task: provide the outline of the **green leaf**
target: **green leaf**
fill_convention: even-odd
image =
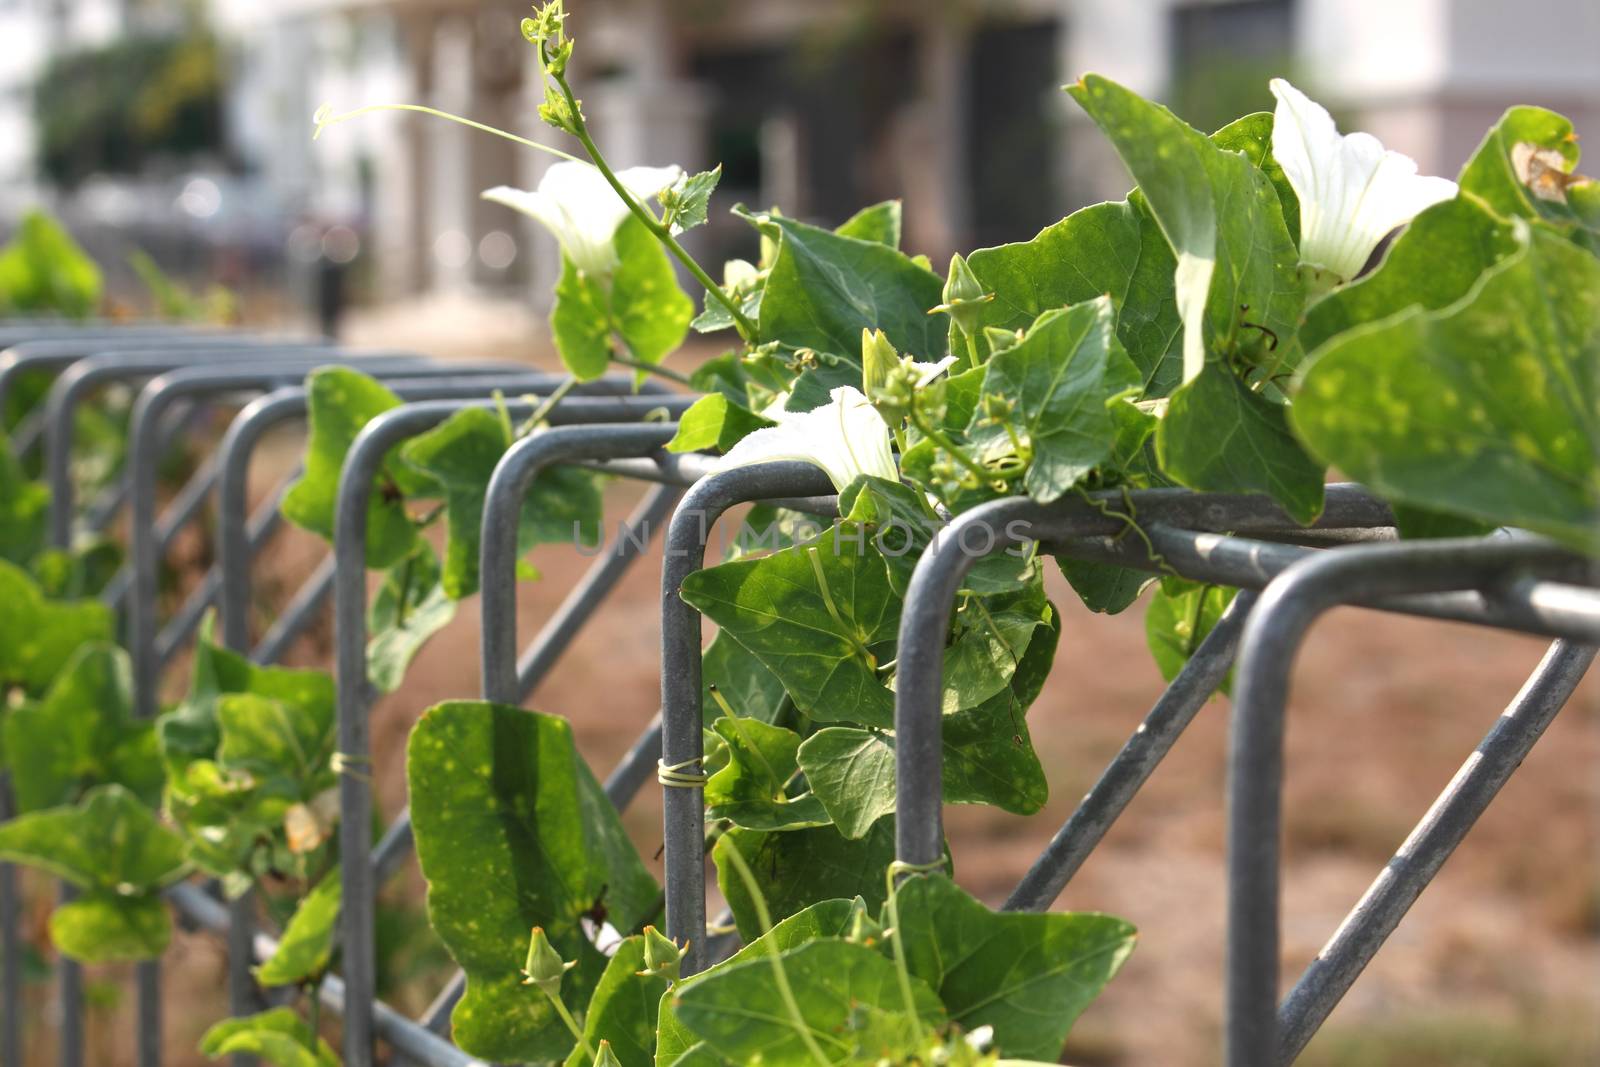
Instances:
[[[902,232],[902,201],[893,198],[861,209],[833,231],[838,235],[879,244],[896,249],[900,247]]]
[[[1241,152],[1268,177],[1277,195],[1287,231],[1291,239],[1298,245],[1300,230],[1300,211],[1298,197],[1284,172],[1271,153],[1272,136],[1275,120],[1273,112],[1257,112],[1243,116],[1211,134],[1211,141],[1222,149]]]
[[[156,894],[121,895],[110,893],[95,893],[56,907],[49,917],[50,940],[63,955],[86,964],[129,962],[157,958],[164,952],[171,938],[172,924],[166,903]]]
[[[859,526],[863,536],[871,542],[887,565],[891,584],[902,597],[923,551],[932,541],[935,534],[944,524],[928,504],[922,493],[903,483],[893,482],[864,474],[839,494],[839,510],[851,524]]]
[[[1164,680],[1170,683],[1186,665],[1201,642],[1209,635],[1236,595],[1236,589],[1169,578],[1160,582],[1147,608],[1145,622],[1147,644]],[[1224,693],[1230,692],[1230,684],[1226,681],[1218,688]]]
[[[1022,707],[1009,687],[983,703],[944,717],[941,732],[944,801],[989,804],[1017,814],[1036,814],[1048,799],[1048,783],[1032,746]],[[814,733],[799,749],[799,762],[815,795],[819,797],[840,833],[851,839],[862,838],[881,817],[895,811],[895,743],[892,735],[850,727],[828,727]]]
[[[623,940],[608,963],[596,986],[583,1019],[583,1032],[591,1048],[597,1048],[601,1039],[609,1042],[612,1052],[624,1067],[649,1067],[653,1063],[659,1007],[670,983],[664,978],[637,973],[645,969],[644,937],[632,936]],[[590,1067],[592,1060],[584,1055],[581,1048],[574,1048],[564,1067]]]
[[[710,691],[713,685],[740,717],[768,723],[776,722],[782,713],[785,693],[782,683],[762,662],[730,636],[719,633],[705,650],[702,662],[702,703],[706,725],[710,726],[722,714]]]
[[[748,942],[759,936],[760,926],[747,888],[727,860],[726,850],[735,846],[752,870],[772,915],[791,915],[824,900],[861,896],[874,913],[886,897],[885,871],[894,858],[894,820],[881,818],[861,840],[846,840],[832,826],[773,833],[734,828],[719,839],[713,850],[719,886],[732,911],[740,936]]]
[[[1376,321],[1415,305],[1429,310],[1443,308],[1464,296],[1485,271],[1519,249],[1512,225],[1495,218],[1480,202],[1470,197],[1460,197],[1435,204],[1417,215],[1394,241],[1377,269],[1310,306],[1299,339],[1308,354],[1331,338],[1357,326]]]
[[[22,568],[0,560],[0,603],[6,606],[0,613],[0,687],[17,684],[30,694],[43,693],[75,652],[85,643],[115,639],[112,612],[97,600],[53,600],[45,598],[34,581]]]
[[[989,360],[982,391],[1012,400],[1016,406],[1010,427],[1032,451],[1032,459],[1023,483],[1029,495],[1043,504],[1057,499],[1078,484],[1110,455],[1115,430],[1106,404],[1113,397],[1139,385],[1134,368],[1113,332],[1114,314],[1109,297],[1101,297],[1063,310],[1044,313],[1017,345]],[[1013,454],[1014,446],[1006,425],[993,423],[978,414],[967,434],[983,460]]]
[[[712,393],[699,399],[680,416],[676,433],[666,447],[669,452],[692,452],[711,449],[725,451],[749,433],[762,427],[774,425],[772,421],[754,413],[721,393]]]
[[[309,429],[303,473],[285,495],[280,511],[289,521],[330,541],[334,537],[335,509],[339,480],[345,457],[357,435],[373,418],[401,404],[398,396],[374,379],[356,370],[342,367],[324,367],[312,372],[306,379]],[[413,548],[417,532],[405,511],[404,488],[391,451],[378,476],[368,504],[367,567],[383,570],[407,555]]]
[[[95,643],[80,648],[39,702],[15,708],[4,720],[5,749],[20,756],[11,764],[12,786],[18,811],[28,812],[76,802],[86,788],[113,783],[123,785],[148,804],[158,804],[164,775],[152,723],[136,721],[132,716],[131,669],[127,654],[114,645]]]
[[[236,1053],[257,1055],[276,1067],[339,1067],[339,1058],[327,1043],[314,1035],[309,1026],[292,1008],[282,1007],[244,1017],[227,1019],[214,1025],[202,1036],[199,1048],[203,1054],[214,1059]]]
[[[401,453],[406,463],[437,481],[445,491],[447,540],[442,577],[443,592],[452,599],[460,599],[477,591],[479,579],[479,549],[485,497],[492,472],[511,443],[498,414],[486,408],[464,408],[432,430],[408,442]],[[540,543],[569,542],[576,537],[591,545],[599,540],[603,523],[603,504],[596,476],[576,468],[557,466],[542,471],[532,482],[524,499],[518,530],[519,555]]]
[[[1524,248],[1487,273],[1465,298],[1436,312],[1416,308],[1323,345],[1303,375],[1292,412],[1295,429],[1317,454],[1390,499],[1503,525],[1524,526],[1584,551],[1600,551],[1600,261],[1550,232],[1528,227],[1521,236]]]
[[[726,819],[739,826],[760,830],[783,830],[825,825],[830,819],[815,795],[791,800],[786,788],[799,769],[795,754],[800,745],[800,736],[792,731],[756,720],[723,716],[716,721],[712,729],[726,741],[729,763],[712,775],[705,788],[706,815],[712,819]]]
[[[940,874],[911,877],[899,886],[896,902],[909,972],[935,989],[953,1022],[969,1033],[982,1025],[994,1026],[995,1045],[1005,1056],[1055,1061],[1074,1021],[1115,975],[1134,947],[1135,929],[1123,920],[1093,913],[995,913]]]
[[[776,982],[770,959],[749,960],[708,975],[673,995],[673,1009],[679,1021],[725,1057],[741,1064],[759,1063],[776,1067],[812,1067],[816,1062],[795,1028],[803,1024],[830,1064],[871,1063],[914,1047],[924,1028],[937,1028],[944,1023],[944,1011],[932,989],[915,977],[909,984],[917,1018],[910,1017],[894,964],[877,950],[845,941],[821,940],[803,944],[780,955],[801,1020],[794,1021]]]
[[[334,721],[335,693],[333,678],[322,671],[256,665],[244,656],[221,647],[212,640],[208,620],[197,643],[189,695],[181,705],[156,720],[163,757],[172,771],[182,767],[192,760],[215,757],[222,739],[216,711],[217,700],[226,693],[249,693],[299,708],[323,722]]]
[[[539,991],[521,984],[529,928],[541,925],[563,959],[579,961],[562,986],[563,998],[573,1011],[583,1010],[607,963],[582,932],[580,917],[602,903],[617,930],[631,930],[655,918],[660,892],[625,835],[613,807],[574,748],[570,726],[562,719],[513,707],[477,702],[452,702],[430,708],[415,727],[408,747],[408,779],[418,856],[428,885],[428,909],[432,926],[469,977],[465,996],[453,1013],[454,1039],[469,1054],[496,1061],[550,1060],[567,1056],[574,1040]]]
[[[1208,364],[1198,377],[1176,390],[1156,431],[1156,447],[1163,472],[1190,489],[1213,492],[1266,493],[1298,521],[1309,525],[1323,509],[1324,468],[1309,456],[1289,430],[1287,408],[1250,389],[1233,374],[1220,366]]]
[[[766,934],[747,943],[728,959],[695,975],[683,978],[673,991],[681,994],[694,985],[741,964],[821,939],[842,937],[848,931],[856,908],[866,909],[863,901],[833,899],[819,902],[777,922]],[[661,1002],[655,1061],[656,1067],[721,1067],[728,1062],[710,1050],[706,1043],[676,1019],[670,995]]]
[[[722,168],[720,162],[713,170],[691,174],[683,174],[672,186],[657,195],[664,209],[662,221],[669,226],[672,235],[677,236],[688,230],[707,222],[709,198],[720,180]]]
[[[1461,190],[1483,198],[1493,210],[1505,217],[1539,220],[1554,226],[1591,251],[1600,252],[1600,183],[1573,175],[1580,156],[1578,138],[1570,121],[1557,113],[1538,107],[1520,106],[1509,109],[1489,132],[1459,176]],[[1535,150],[1539,153],[1537,163],[1528,158]]]
[[[839,522],[811,544],[789,548],[760,559],[735,561],[692,573],[683,583],[680,595],[753,653],[778,677],[800,710],[818,721],[854,721],[888,727],[893,719],[893,697],[878,679],[870,646],[896,638],[900,601],[890,583],[884,562],[859,525]]]
[[[1297,252],[1272,182],[1244,153],[1222,148],[1163,108],[1098,75],[1087,75],[1067,90],[1107,135],[1135,180],[1175,254],[1174,289],[1177,308],[1184,325],[1183,351],[1184,379],[1195,377],[1206,360],[1234,352],[1240,347],[1240,329],[1247,307],[1249,320],[1285,339],[1293,335],[1304,298],[1297,271]]]
[[[81,319],[93,314],[100,302],[103,286],[100,271],[93,261],[60,224],[36,209],[24,214],[12,241],[0,251],[0,310],[14,314],[27,313],[56,314],[69,318]]]
[[[26,567],[46,546],[50,493],[45,484],[29,480],[21,464],[16,458],[4,433],[0,431],[0,560]]]
[[[324,709],[303,706],[248,693],[221,694],[216,704],[220,736],[216,762],[226,771],[247,773],[257,791],[297,801],[308,801],[334,781],[330,766],[335,744],[335,721]]]
[[[367,648],[368,675],[373,685],[383,692],[394,692],[402,684],[407,666],[424,644],[454,618],[456,605],[442,586],[440,564],[430,544],[420,540],[413,554],[389,569],[368,611],[368,630],[371,635]]]
[[[42,869],[88,891],[125,895],[154,892],[176,881],[186,870],[183,839],[159,823],[152,811],[122,786],[108,785],[91,790],[77,806],[61,806],[18,816],[0,826],[0,858]]]
[[[986,359],[991,349],[982,327],[1026,330],[1045,312],[1109,294],[1116,310],[1116,336],[1139,369],[1149,396],[1165,396],[1181,377],[1181,326],[1172,288],[1175,259],[1153,216],[1137,198],[1085,207],[1040,232],[1033,240],[977,250],[967,260],[985,290],[995,293],[995,299],[979,307],[977,339],[980,355]]]
[[[256,968],[256,979],[263,987],[297,984],[317,977],[326,972],[331,958],[333,936],[340,910],[341,880],[338,872],[334,871],[323,877],[320,883],[302,899],[287,925],[272,957]]]
[[[1005,689],[1015,673],[1037,627],[1048,623],[1053,610],[1045,595],[1041,581],[1035,580],[1016,590],[983,598],[971,598],[956,616],[956,635],[944,652],[942,711],[947,715],[979,704]]]
[[[778,253],[770,271],[760,309],[759,340],[832,353],[858,366],[861,330],[883,329],[898,351],[914,353],[925,360],[941,357],[947,345],[945,317],[927,314],[942,301],[942,279],[893,248],[878,243],[841,235],[782,217],[759,214],[753,220],[763,235],[778,241]]]
[[[1109,614],[1120,613],[1136,601],[1146,586],[1156,579],[1151,575],[1120,566],[1062,556],[1057,556],[1057,560],[1060,570],[1086,607],[1093,612]]]
[[[643,363],[657,364],[683,341],[695,310],[692,300],[679,288],[669,255],[638,219],[630,217],[618,228],[614,240],[619,264],[609,279],[593,277],[575,267],[565,255],[550,317],[555,343],[566,368],[582,381],[594,380],[605,373],[613,353],[614,335],[626,349],[624,354]]]

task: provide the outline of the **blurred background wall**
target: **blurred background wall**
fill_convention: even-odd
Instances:
[[[1271,103],[1265,80],[1283,72],[1329,103],[1347,126],[1360,126],[1417,158],[1425,171],[1452,174],[1506,104],[1535,102],[1571,115],[1580,131],[1600,129],[1600,3],[1583,0],[568,0],[579,48],[576,81],[604,145],[619,163],[724,164],[723,203],[780,204],[793,215],[835,221],[876,198],[905,197],[908,246],[941,261],[951,250],[1024,238],[1083,203],[1123,194],[1128,180],[1103,140],[1058,88],[1092,69],[1161,99],[1205,129]],[[475,197],[493,184],[534,185],[547,159],[459,127],[411,116],[376,114],[311,142],[311,114],[324,102],[341,111],[374,102],[416,101],[539,137],[530,54],[517,31],[523,0],[0,0],[0,229],[31,202],[53,207],[104,257],[136,242],[169,268],[267,295],[293,282],[295,264],[326,254],[355,261],[355,291],[377,301],[451,293],[540,298],[553,281],[554,253],[532,224]],[[748,228],[722,213],[695,238],[710,259],[741,250]]]

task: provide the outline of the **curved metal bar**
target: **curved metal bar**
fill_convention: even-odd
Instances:
[[[260,349],[219,349],[199,346],[178,352],[146,349],[80,358],[62,370],[48,392],[45,403],[44,448],[44,475],[52,494],[50,508],[50,537],[53,547],[70,548],[75,501],[70,469],[72,433],[77,407],[91,391],[113,381],[149,378],[191,365],[234,364],[245,361],[258,368],[269,359],[315,358],[319,353],[326,357],[327,349],[309,348],[273,349],[269,353]]]
[[[373,815],[368,775],[359,767],[369,759],[368,712],[374,695],[366,674],[366,552],[367,510],[375,477],[391,448],[438,425],[455,412],[472,407],[494,409],[494,401],[423,401],[388,411],[368,422],[351,445],[341,470],[335,516],[335,670],[339,751],[347,768],[340,776],[340,811],[344,825],[369,825]],[[375,951],[372,908],[375,885],[372,859],[364,834],[342,834],[340,858],[344,905],[340,917],[345,981],[352,1003],[345,1017],[343,1050],[347,1067],[370,1067],[373,1055],[371,1002],[375,987]],[[693,402],[690,397],[567,398],[550,413],[552,423],[568,417],[614,422],[640,418],[662,407]],[[532,415],[533,405],[519,400],[505,404],[514,419]]]
[[[1242,626],[1255,601],[1255,593],[1246,590],[1239,593],[1113,760],[1008,898],[1004,910],[1047,911],[1195,716],[1225,679],[1232,666]]]
[[[1258,1067],[1278,1061],[1279,881],[1284,721],[1293,658],[1314,621],[1331,608],[1357,599],[1448,591],[1496,583],[1520,569],[1565,561],[1568,555],[1544,543],[1506,539],[1492,542],[1448,540],[1332,549],[1296,563],[1265,589],[1243,633],[1230,734],[1227,859],[1229,897],[1226,972],[1225,1062],[1231,1067]]]
[[[1550,649],[1498,721],[1363,895],[1278,1008],[1279,1065],[1292,1063],[1501,789],[1575,691],[1596,657],[1596,647],[1557,641]]]
[[[898,635],[896,684],[897,856],[901,861],[920,866],[938,861],[943,854],[941,737],[940,713],[944,643],[955,598],[965,577],[981,558],[1037,541],[1060,543],[1088,537],[1113,537],[1126,531],[1125,521],[1100,512],[1091,502],[1073,498],[1042,506],[1026,498],[1007,498],[977,506],[939,531],[918,562],[908,586]],[[1302,528],[1267,497],[1236,494],[1198,494],[1183,490],[1158,489],[1134,492],[1130,498],[1141,523],[1164,523],[1200,531],[1292,531]],[[1331,485],[1317,528],[1377,527],[1394,525],[1388,507],[1356,485]],[[1102,501],[1121,506],[1121,494],[1103,494]]]
[[[709,530],[728,509],[742,503],[780,497],[829,493],[832,487],[820,469],[803,463],[786,462],[739,468],[709,476],[696,483],[681,500],[668,527],[662,571],[662,761],[686,769],[695,766],[703,756],[702,718],[701,615],[678,596],[683,579],[703,566]],[[696,973],[708,964],[704,948],[706,920],[704,865],[704,801],[702,789],[675,787],[664,790],[664,859],[666,890],[666,927],[668,936],[686,947],[682,965],[684,975]],[[827,505],[821,500],[813,502],[819,510]]]

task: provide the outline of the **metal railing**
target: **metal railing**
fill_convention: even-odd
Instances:
[[[985,556],[1021,548],[1240,588],[1239,594],[1009,896],[1008,910],[1049,909],[1229,672],[1237,670],[1227,785],[1226,1061],[1232,1067],[1292,1063],[1575,690],[1600,645],[1600,596],[1593,563],[1531,536],[1507,533],[1463,541],[1395,542],[1390,509],[1355,485],[1333,485],[1319,523],[1304,530],[1266,498],[1156,489],[1131,495],[1142,537],[1090,501],[993,500],[953,519],[916,562],[901,615],[895,705],[898,859],[915,867],[942,857],[941,675],[952,610],[966,575]],[[561,379],[513,365],[440,363],[404,353],[359,354],[331,346],[161,328],[28,326],[0,328],[0,398],[33,373],[54,375],[45,410],[14,437],[21,449],[39,447],[52,494],[51,543],[68,546],[77,528],[103,530],[127,507],[130,560],[103,595],[125,613],[138,714],[153,715],[164,665],[192,640],[207,609],[219,610],[221,644],[262,664],[276,661],[332,599],[340,819],[348,827],[372,823],[368,720],[376,694],[367,676],[366,525],[374,475],[391,449],[499,390],[508,395],[549,392]],[[480,542],[481,696],[518,705],[534,691],[666,522],[661,558],[661,708],[605,781],[606,795],[620,811],[638,794],[657,762],[692,769],[702,757],[702,617],[678,595],[685,577],[704,566],[713,528],[734,507],[765,500],[831,519],[838,504],[826,477],[810,466],[785,462],[716,473],[707,457],[665,454],[674,416],[693,398],[607,378],[575,391],[548,412],[553,429],[515,443],[499,461],[486,492]],[[1342,604],[1555,638],[1538,668],[1281,1003],[1278,923],[1284,719],[1293,660],[1320,614]],[[348,451],[340,478],[332,547],[257,638],[252,631],[252,566],[278,530],[279,485],[252,514],[247,481],[257,449],[272,429],[305,421],[307,370],[344,362],[380,376],[403,403],[369,422]],[[417,1020],[376,999],[375,896],[412,851],[409,813],[403,810],[372,847],[364,834],[341,834],[340,972],[320,985],[321,1003],[343,1017],[343,1054],[349,1067],[370,1066],[380,1040],[407,1063],[458,1066],[478,1063],[444,1036],[465,979],[458,971]],[[565,463],[653,483],[609,545],[524,647],[517,631],[517,522],[539,473]],[[725,947],[707,938],[703,790],[663,790],[666,931],[688,947],[685,974],[708,967]],[[125,473],[83,507],[72,496],[72,426],[79,407],[108,385],[137,387]],[[230,1012],[246,1014],[263,1006],[249,969],[276,949],[249,899],[227,903],[199,884],[182,884],[168,896],[187,920],[227,938]],[[216,560],[169,619],[159,619],[156,575],[169,547],[212,503],[216,524]],[[20,930],[14,871],[0,866],[0,1058],[21,1062]],[[211,457],[158,509],[157,460],[221,403],[241,406]],[[161,1062],[159,962],[136,968],[139,1065]],[[61,1064],[78,1067],[84,1058],[82,972],[60,962]],[[528,416],[532,403],[505,402],[513,419]]]

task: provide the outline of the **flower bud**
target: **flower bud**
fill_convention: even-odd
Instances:
[[[947,279],[942,295],[944,303],[932,310],[947,312],[959,329],[966,335],[972,335],[977,328],[982,305],[994,299],[994,294],[985,290],[963,256],[958,253],[952,256]]]
[[[882,330],[870,331],[864,327],[862,331],[861,350],[863,369],[863,393],[871,400],[884,388],[892,371],[900,362],[899,355]]]
[[[868,947],[875,945],[883,936],[883,929],[880,923],[870,915],[861,899],[857,898],[853,903],[845,940]]]
[[[524,984],[540,986],[540,990],[553,997],[558,995],[564,973],[576,965],[576,961],[564,962],[549,940],[543,928],[537,926],[532,928],[528,953],[523,973],[525,977]]]
[[[612,1050],[608,1040],[600,1040],[598,1051],[593,1062],[593,1067],[622,1067],[621,1063]]]
[[[642,977],[660,977],[674,983],[679,977],[682,952],[678,945],[652,925],[645,927],[643,933],[644,940],[643,951],[645,968],[635,973]]]

